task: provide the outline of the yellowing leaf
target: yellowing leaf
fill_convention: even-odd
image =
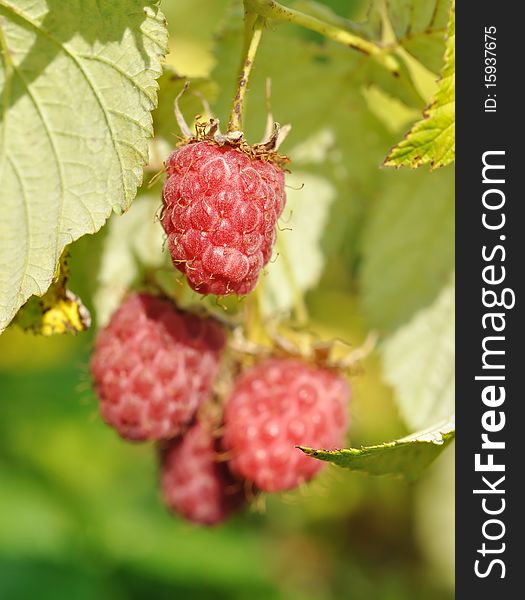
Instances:
[[[436,93],[432,103],[424,112],[423,119],[415,124],[402,141],[393,148],[384,162],[385,166],[399,167],[406,166],[413,168],[429,163],[432,169],[446,165],[452,162],[455,156],[455,4],[453,0],[451,7],[445,56],[445,63]]]
[[[25,304],[16,316],[15,323],[25,330],[41,335],[48,336],[70,332],[75,333],[88,329],[92,321],[90,315],[79,297],[66,288],[69,276],[68,255],[67,249],[61,257],[53,282],[42,298],[33,297]]]
[[[48,296],[49,290],[45,297],[40,301],[43,308],[41,327],[38,332],[46,336],[69,332],[79,332],[88,328],[90,324],[90,318],[89,313],[82,303],[79,297],[72,293],[70,290],[64,289],[62,294],[58,295],[55,290],[51,289],[51,297]]]

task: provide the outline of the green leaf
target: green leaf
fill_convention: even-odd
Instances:
[[[280,222],[276,246],[276,259],[267,266],[261,285],[261,303],[264,314],[268,316],[280,312],[289,310],[304,292],[314,286],[320,278],[324,264],[324,257],[320,247],[321,238],[328,216],[328,212],[335,197],[335,187],[326,179],[303,172],[297,171],[287,177],[287,204]]]
[[[427,466],[433,462],[455,437],[455,423],[453,419],[439,424],[426,430],[419,432],[398,440],[373,446],[345,449],[330,451],[299,447],[306,455],[355,471],[361,471],[373,475],[392,475],[401,476],[409,480],[416,479]]]
[[[377,173],[376,154],[391,137],[378,120],[368,111],[366,103],[359,91],[363,85],[377,84],[388,94],[402,99],[405,103],[423,108],[424,102],[415,89],[407,71],[401,64],[400,77],[394,77],[369,57],[333,43],[320,45],[298,36],[296,29],[286,25],[276,25],[274,29],[265,30],[251,78],[245,123],[248,141],[256,141],[262,136],[266,121],[266,78],[272,79],[272,109],[275,119],[280,123],[291,123],[293,128],[283,147],[284,152],[311,134],[313,130],[331,127],[336,132],[337,144],[345,154],[348,170],[361,180],[367,179],[371,172]],[[235,87],[239,53],[242,46],[242,22],[239,14],[218,36],[216,49],[217,63],[212,75],[222,90],[214,106],[218,117],[225,121],[229,112],[231,94]],[[313,81],[322,82],[313,93],[306,93],[311,87]]]
[[[152,195],[140,194],[126,214],[110,220],[107,235],[104,241],[100,267],[98,275],[98,287],[94,297],[98,327],[106,324],[114,310],[118,307],[126,293],[132,286],[141,274],[141,267],[159,267],[168,261],[167,252],[163,252],[164,234],[161,225],[156,216],[161,206],[161,199]]]
[[[365,18],[368,11],[367,1],[363,2],[362,0],[348,2],[345,0],[337,6],[336,11],[334,6],[327,6],[326,2],[319,2],[315,0],[296,0],[293,4],[293,8],[308,14],[314,17],[341,29],[346,30],[361,36],[366,39],[370,37],[370,28],[367,23],[366,27],[347,18],[350,14],[353,19]],[[321,35],[307,30],[303,30],[303,35],[306,31],[310,36],[316,35],[319,38],[323,39]],[[359,6],[360,4],[365,6]]]
[[[398,99],[389,95],[376,85],[365,87],[361,91],[367,102],[369,110],[381,120],[389,130],[395,133],[399,130],[402,130],[417,117],[420,113],[413,108],[409,108]]]
[[[443,51],[444,39],[447,29],[449,6],[449,0],[388,0],[387,4],[388,10],[388,15],[398,42],[403,48],[429,69],[435,73],[439,72],[443,62]]]
[[[432,305],[416,314],[412,320],[387,340],[381,349],[384,378],[394,388],[396,401],[402,416],[409,428],[413,429],[425,427],[432,423],[442,419],[454,411],[454,360],[455,354],[454,337],[455,331],[454,284],[452,280],[444,289]]]
[[[439,580],[452,591],[455,587],[455,449],[452,444],[429,469],[415,491],[415,502],[411,509],[415,517],[415,532],[419,547],[429,567]]]
[[[429,163],[432,169],[446,165],[454,161],[455,153],[455,4],[453,0],[451,7],[445,56],[445,63],[434,99],[424,112],[423,119],[415,124],[402,141],[393,148],[384,162],[385,166],[391,166],[395,167],[406,166],[413,168]]]
[[[151,112],[157,101],[157,79],[161,72],[160,61],[166,50],[167,34],[164,20],[155,0],[118,0],[102,3],[95,0],[0,0],[0,41],[2,52],[0,67],[1,112],[0,117],[0,202],[3,211],[0,226],[0,331],[4,329],[21,305],[32,295],[42,296],[51,284],[59,257],[65,246],[86,233],[94,233],[102,226],[112,210],[120,213],[128,208],[142,179],[142,167],[147,161],[147,138],[152,135]]]
[[[454,172],[450,167],[431,174],[421,171],[389,172],[390,177],[382,195],[371,209],[362,244],[363,261],[361,275],[362,302],[371,327],[387,332],[406,322],[418,310],[430,304],[448,281],[454,262]]]

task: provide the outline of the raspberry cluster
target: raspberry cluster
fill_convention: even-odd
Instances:
[[[247,498],[260,491],[276,492],[293,488],[311,479],[325,464],[301,453],[295,445],[306,445],[317,448],[334,449],[342,446],[347,426],[347,404],[350,392],[346,380],[336,371],[295,358],[266,358],[237,377],[221,405],[212,393],[226,339],[224,328],[211,317],[202,318],[180,310],[169,300],[142,293],[130,295],[113,315],[108,325],[98,333],[91,363],[91,369],[103,419],[124,438],[131,440],[154,440],[159,442],[160,480],[164,503],[173,511],[192,522],[207,525],[215,525],[246,504]],[[219,417],[211,418],[221,408]]]
[[[275,225],[285,206],[284,172],[270,162],[251,157],[231,146],[201,141],[188,144],[173,152],[166,163],[167,178],[163,191],[163,203],[162,224],[169,240],[169,249],[174,265],[185,274],[190,286],[199,293],[221,295],[234,294],[243,295],[253,291],[261,270],[270,260],[275,239]]]

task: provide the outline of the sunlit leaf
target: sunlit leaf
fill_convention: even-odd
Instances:
[[[422,120],[417,122],[401,142],[393,148],[385,161],[384,165],[395,167],[406,166],[414,168],[429,163],[432,169],[444,166],[452,162],[455,155],[455,5],[452,1],[449,24],[444,66],[435,96],[431,104],[425,109]]]
[[[94,233],[102,226],[112,210],[119,213],[128,208],[142,179],[142,167],[147,161],[147,139],[152,133],[151,111],[157,102],[157,79],[161,72],[160,60],[165,52],[167,34],[164,19],[155,0],[118,0],[102,3],[95,0],[0,0],[0,38],[2,49],[0,65],[0,89],[2,93],[2,111],[0,117],[0,166],[2,218],[0,222],[0,331],[7,325],[21,305],[32,295],[42,296],[51,284],[59,256],[65,246],[86,233]]]
[[[162,200],[151,195],[139,195],[127,213],[110,221],[103,248],[100,269],[98,275],[98,287],[94,297],[98,327],[106,324],[114,310],[118,307],[126,293],[133,285],[141,272],[141,267],[160,267],[166,260],[166,252],[163,252],[164,234],[157,216]]]
[[[415,312],[431,303],[447,282],[454,263],[454,172],[450,167],[430,174],[423,171],[390,172],[389,185],[385,185],[381,195],[371,209],[362,244],[363,261],[361,272],[362,302],[371,326],[383,332],[388,332],[406,322]]]
[[[409,427],[413,429],[425,427],[454,412],[455,364],[455,318],[454,285],[453,281],[446,286],[432,305],[416,314],[411,321],[386,340],[382,348],[384,378],[394,387],[396,401],[402,416]]]
[[[328,218],[328,212],[335,197],[335,188],[324,178],[297,171],[293,174],[287,176],[287,204],[280,222],[280,228],[275,249],[275,258],[267,267],[261,283],[262,294],[261,299],[263,311],[267,316],[289,310],[303,293],[318,283],[324,264],[324,257],[320,245],[322,234]]]

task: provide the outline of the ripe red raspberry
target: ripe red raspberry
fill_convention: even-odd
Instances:
[[[217,461],[218,453],[217,442],[208,426],[198,421],[182,436],[170,442],[161,452],[161,485],[164,501],[169,508],[192,522],[207,525],[217,524],[225,520],[231,512],[241,507],[245,499],[242,483],[235,480],[229,471],[226,463]]]
[[[347,402],[349,398],[349,386],[343,377],[328,369],[311,366],[298,359],[278,359],[271,358],[263,361],[242,374],[236,383],[225,409],[223,447],[232,454],[230,465],[232,472],[254,483],[258,489],[269,492],[290,489],[311,478],[323,467],[323,463],[306,456],[294,446],[302,445],[326,449],[334,449],[342,447],[347,425]]]
[[[167,162],[167,180],[164,187],[162,224],[168,237],[170,253],[176,268],[185,273],[191,288],[203,294],[247,294],[255,287],[260,271],[270,260],[275,237],[275,225],[285,205],[284,174],[280,168],[260,159],[255,159],[228,145],[220,146],[210,142],[202,141],[186,145],[172,153]]]
[[[131,440],[164,439],[177,435],[209,393],[218,365],[220,352],[225,342],[225,335],[220,325],[211,318],[202,318],[178,311],[170,301],[146,294],[130,295],[113,315],[108,326],[98,332],[91,364],[91,369],[103,419],[123,437]]]

